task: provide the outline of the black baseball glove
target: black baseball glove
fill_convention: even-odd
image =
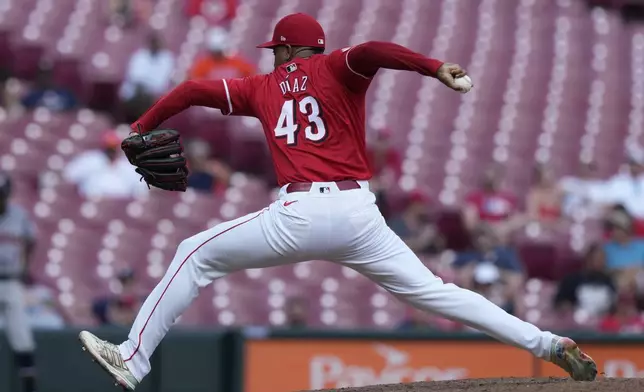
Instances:
[[[185,191],[187,187],[187,181],[188,171],[185,158],[182,154],[183,150],[179,140],[180,136],[176,130],[154,130],[144,134],[137,133],[131,135],[122,142],[121,147],[131,164],[136,166],[136,171],[149,186],[171,191]]]

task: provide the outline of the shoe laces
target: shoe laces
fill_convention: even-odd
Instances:
[[[99,340],[100,355],[104,359],[111,365],[115,367],[119,368],[123,370],[128,370],[122,358],[117,346],[109,342],[103,340]]]

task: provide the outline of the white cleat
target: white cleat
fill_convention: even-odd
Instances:
[[[100,339],[91,333],[83,330],[79,335],[79,339],[82,344],[82,349],[90,354],[93,362],[97,363],[114,378],[116,382],[115,386],[119,386],[128,391],[133,391],[139,383],[138,381],[129,370],[124,362],[120,352],[117,346],[109,342]]]
[[[575,342],[568,338],[562,337],[553,341],[551,348],[551,362],[557,365],[567,372],[573,380],[580,381],[591,381],[595,380],[597,373],[597,368],[596,364],[592,358],[580,350]]]

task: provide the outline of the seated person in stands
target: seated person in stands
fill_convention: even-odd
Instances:
[[[418,330],[428,330],[432,329],[430,317],[432,317],[428,313],[417,309],[416,308],[406,307],[405,311],[405,315],[402,321],[398,325],[396,329],[403,331]]]
[[[231,169],[224,163],[211,157],[211,149],[208,143],[200,139],[190,139],[185,142],[184,150],[190,173],[188,179],[188,187],[200,191],[211,193],[223,193],[228,187],[231,174]]]
[[[472,233],[473,250],[458,253],[453,265],[457,273],[456,283],[463,287],[474,290],[477,283],[475,279],[477,268],[480,264],[488,264],[498,269],[499,276],[498,283],[503,285],[504,291],[500,296],[508,301],[516,297],[524,281],[523,267],[516,251],[510,247],[502,245],[495,233],[489,225],[481,223]],[[489,277],[491,268],[484,267],[488,270],[480,273]]]
[[[639,297],[644,290],[642,282],[644,278],[644,240],[633,236],[633,224],[632,219],[625,211],[618,209],[613,209],[608,214],[605,224],[609,234],[609,238],[604,245],[604,250],[606,253],[607,268],[613,273],[619,291],[623,293],[633,293]]]
[[[529,219],[543,223],[550,223],[558,221],[561,217],[561,210],[563,198],[563,194],[556,184],[553,173],[547,168],[543,166],[539,166],[535,168],[534,181],[526,197],[526,207]]]
[[[644,240],[633,237],[632,232],[633,222],[631,217],[623,210],[616,208],[608,212],[604,223],[609,237],[604,246],[607,258],[607,268],[613,271],[623,271],[627,270],[638,271],[644,267]]]
[[[100,325],[122,326],[131,324],[135,318],[143,298],[138,293],[138,282],[133,270],[127,268],[120,271],[116,277],[117,287],[119,287],[118,294],[95,299],[92,306],[92,310],[95,318]]]
[[[601,182],[589,189],[589,198],[597,205],[606,208],[610,208],[616,205],[620,205],[624,207],[628,213],[634,220],[635,226],[635,230],[641,230],[640,235],[644,236],[644,199],[644,148],[636,144],[632,144],[627,147],[625,152],[626,162],[618,173],[606,181]]]
[[[577,212],[585,212],[595,217],[599,209],[591,199],[591,195],[592,189],[602,185],[602,180],[600,179],[597,165],[593,162],[582,162],[577,175],[566,176],[560,179],[558,186],[561,190],[564,196],[562,207],[563,213],[568,216],[572,216]]]
[[[134,322],[139,306],[139,305],[136,299],[132,297],[117,297],[108,303],[107,314],[108,325],[115,326],[127,326]]]
[[[492,262],[487,261],[478,263],[474,266],[471,286],[473,291],[477,292],[509,313],[513,315],[515,300],[511,291],[506,288],[507,284],[502,279],[501,270]]]
[[[517,218],[517,201],[515,196],[509,192],[501,190],[500,183],[500,167],[490,167],[483,174],[480,188],[467,195],[465,200],[464,217],[465,226],[468,230],[472,230],[481,222],[488,223],[497,234],[501,240],[505,241],[509,233],[518,227]]]
[[[197,59],[189,73],[189,78],[199,80],[213,80],[239,78],[250,76],[255,73],[255,68],[239,56],[235,56],[227,54],[228,46],[230,38],[226,30],[220,27],[215,27],[209,31],[206,37],[206,42],[208,53]]]
[[[147,46],[136,51],[129,60],[124,80],[120,92],[126,122],[131,123],[135,121],[164,93],[170,88],[172,72],[174,72],[175,60],[173,53],[169,50],[164,48],[162,40],[158,33],[151,33],[148,37]]]
[[[62,172],[66,181],[77,185],[80,193],[86,197],[128,198],[148,192],[147,186],[140,180],[140,176],[134,171],[132,166],[120,149],[121,137],[114,131],[106,131],[102,137],[102,148],[85,152],[79,155],[69,162]]]
[[[43,63],[40,67],[35,83],[26,95],[21,100],[23,106],[28,109],[35,109],[39,107],[43,107],[55,112],[68,111],[77,107],[78,103],[74,94],[68,89],[62,86],[57,86],[53,79],[52,69],[51,65],[47,63]]]
[[[617,299],[609,311],[600,321],[598,327],[601,332],[610,333],[619,333],[642,334],[644,331],[644,320],[640,315],[637,306],[637,302],[635,297],[627,293],[622,293]]]
[[[379,208],[383,216],[387,221],[391,218],[387,190],[394,188],[402,175],[402,159],[399,152],[391,143],[391,130],[384,128],[376,131],[373,139],[368,142],[367,151],[369,162],[373,175],[370,181],[370,188],[376,196],[376,204]]]
[[[293,328],[303,328],[308,326],[308,305],[306,299],[302,297],[291,297],[287,299],[285,307],[286,319],[285,326]]]
[[[135,18],[133,9],[133,5],[131,0],[109,0],[109,14],[110,22],[116,26],[121,27],[121,28],[131,26],[133,23]]]
[[[109,19],[112,24],[121,28],[131,27],[136,24],[137,21],[144,21],[148,20],[152,13],[152,9],[154,5],[151,0],[110,0],[109,5]]]
[[[606,268],[606,256],[602,246],[597,243],[590,246],[583,256],[583,265],[581,270],[564,277],[560,283],[554,301],[555,309],[566,312],[578,310],[582,310],[593,316],[600,316],[606,314],[611,308],[615,302],[617,291],[615,284],[611,275]]]
[[[378,188],[383,189],[389,189],[395,186],[402,175],[402,158],[398,150],[391,144],[391,130],[384,128],[375,132],[375,137],[368,143],[367,150],[369,164],[373,173],[373,177],[370,181],[371,188],[371,182],[375,182]]]
[[[429,197],[421,191],[417,190],[410,193],[407,200],[406,206],[402,213],[397,218],[393,218],[389,224],[391,229],[415,252],[419,253],[434,254],[440,252],[444,247],[444,242],[436,226],[433,222],[429,210]]]

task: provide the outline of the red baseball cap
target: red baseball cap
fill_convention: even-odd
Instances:
[[[296,13],[285,16],[277,23],[274,30],[272,40],[257,46],[259,48],[271,48],[281,45],[286,45],[310,47],[325,49],[325,34],[322,27],[315,18],[303,13]]]
[[[408,203],[420,203],[427,204],[431,202],[430,196],[426,194],[426,193],[419,189],[413,189],[408,195]]]
[[[121,138],[118,133],[114,130],[106,130],[102,135],[101,140],[104,147],[109,148],[115,148],[120,146],[121,144]]]

